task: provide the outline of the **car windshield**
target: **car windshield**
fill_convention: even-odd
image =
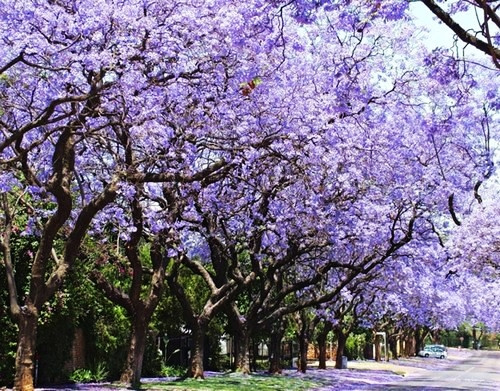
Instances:
[[[446,348],[444,346],[440,345],[426,345],[424,348],[424,350],[429,350],[438,349],[444,351],[442,350],[446,350]]]

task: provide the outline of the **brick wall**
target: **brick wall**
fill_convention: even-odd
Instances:
[[[317,345],[312,343],[310,343],[308,347],[307,358],[309,360],[317,360],[319,357],[319,349]],[[327,360],[335,359],[336,349],[336,345],[334,344],[328,343],[327,346],[327,350],[326,355]]]

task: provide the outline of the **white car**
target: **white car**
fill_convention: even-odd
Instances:
[[[447,353],[446,348],[442,345],[426,345],[423,350],[421,350],[418,354],[419,356],[424,357],[433,357],[443,359],[447,358]]]

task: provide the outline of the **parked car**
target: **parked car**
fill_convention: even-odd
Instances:
[[[426,345],[423,350],[419,351],[418,355],[422,357],[433,357],[443,359],[447,358],[447,351],[445,346],[443,345]]]

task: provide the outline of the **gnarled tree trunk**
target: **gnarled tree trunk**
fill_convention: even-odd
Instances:
[[[250,346],[250,331],[248,327],[243,326],[234,336],[237,340],[238,349],[235,352],[235,367],[236,371],[245,374],[250,374],[250,356],[249,352]]]
[[[131,332],[127,357],[124,369],[119,380],[123,383],[130,384],[132,388],[136,389],[140,386],[140,382],[142,371],[143,361],[146,344],[147,334],[147,329],[149,321],[142,312],[137,312],[132,319]]]
[[[193,378],[200,379],[204,379],[204,342],[206,331],[207,325],[202,322],[196,321],[192,326],[192,336],[191,355],[191,359],[189,371],[189,376]]]
[[[19,331],[18,336],[18,343],[16,355],[16,370],[13,390],[18,391],[30,391],[34,390],[35,379],[34,376],[37,327],[38,313],[37,309],[33,305],[29,304],[21,308],[21,312],[18,318]]]

